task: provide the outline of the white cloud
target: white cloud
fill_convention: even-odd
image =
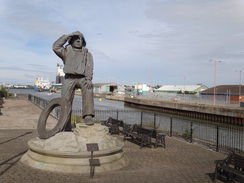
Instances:
[[[187,0],[183,1],[179,0],[126,0],[122,1],[110,0],[99,1],[95,0],[83,1],[76,0],[69,2],[62,0],[57,1],[51,0],[21,0],[17,1],[9,0],[1,0],[0,5],[0,21],[2,29],[0,29],[1,50],[0,63],[0,78],[11,78],[15,80],[17,76],[22,81],[30,84],[34,83],[34,79],[38,74],[47,76],[51,74],[54,80],[56,72],[56,64],[63,62],[52,52],[52,44],[59,36],[78,30],[85,34],[88,49],[92,52],[95,64],[94,77],[94,82],[106,82],[115,81],[122,84],[135,83],[149,83],[150,74],[147,68],[156,68],[153,72],[153,84],[183,84],[182,74],[186,76],[186,84],[192,84],[201,83],[212,86],[213,64],[208,60],[217,59],[224,61],[218,67],[218,84],[238,84],[238,74],[235,70],[244,68],[243,60],[244,52],[243,42],[244,36],[244,2],[240,0],[211,0],[201,1]],[[33,76],[33,81],[30,82],[30,76]]]

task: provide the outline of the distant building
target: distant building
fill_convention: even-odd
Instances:
[[[24,85],[13,85],[13,88],[28,88],[28,86]]]
[[[227,99],[228,97],[230,101],[244,102],[244,86],[242,85],[219,85],[215,87],[215,95],[218,96],[226,96]],[[214,87],[205,90],[199,93],[202,95],[209,95],[207,96],[212,97],[214,94]]]
[[[151,91],[149,86],[145,84],[135,84],[134,90],[134,94],[136,94],[140,95],[145,93],[149,93]]]
[[[180,92],[184,93],[188,92],[186,93],[199,93],[204,90],[208,88],[208,87],[204,85],[200,85],[201,84],[197,85],[164,85],[157,89],[154,89],[154,92],[159,92],[172,93],[176,93]]]
[[[0,88],[3,87],[5,87],[5,84],[4,83],[0,83]]]
[[[56,80],[56,84],[61,84],[63,81],[65,74],[63,71],[64,66],[59,64],[57,64],[57,69]]]
[[[4,83],[0,83],[0,89],[1,89],[6,86]]]
[[[8,88],[12,88],[13,86],[13,85],[2,83],[0,83],[0,90],[2,88],[6,88],[4,87]]]
[[[125,91],[125,87],[121,85],[114,83],[94,83],[96,84],[92,84],[94,85],[94,90],[93,88],[94,93],[103,94],[111,94],[116,93],[123,94]]]

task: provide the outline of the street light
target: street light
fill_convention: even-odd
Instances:
[[[216,66],[218,62],[222,62],[223,61],[214,60],[210,60],[210,62],[214,62],[214,98],[213,96],[214,100],[214,106],[216,103]]]
[[[240,71],[239,80],[239,101],[240,103],[241,95],[241,83],[242,71],[240,69],[239,73]],[[236,72],[238,72],[237,70]]]
[[[183,88],[184,90],[183,97],[185,101],[185,86],[186,76],[184,75],[181,76],[184,78],[184,88]]]
[[[151,89],[150,94],[152,90],[152,86],[153,82],[152,84],[153,76],[153,71],[155,71],[155,69],[153,68],[147,68],[150,72],[150,87]]]

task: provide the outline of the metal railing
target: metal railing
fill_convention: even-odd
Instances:
[[[191,143],[195,142],[203,144],[216,151],[229,151],[231,150],[237,153],[244,153],[244,126],[230,126],[216,123],[200,122],[193,119],[183,119],[175,117],[169,116],[159,113],[137,110],[95,110],[95,114],[94,121],[101,121],[106,120],[110,117],[120,120],[123,120],[124,123],[133,124],[138,124],[150,126],[168,134],[171,138],[172,136],[179,137],[184,139]],[[34,104],[43,109],[46,107],[49,101],[43,99],[29,94],[28,99]],[[60,108],[55,108],[51,114],[57,118],[59,118],[61,112],[62,112]],[[82,117],[82,110],[73,110],[71,114]]]
[[[34,104],[42,109],[46,108],[47,104],[48,106],[49,101],[44,99],[40,97],[35,96],[30,94],[28,94],[28,100],[32,102]],[[59,106],[55,108],[51,111],[50,115],[51,114],[54,117],[58,119],[59,119],[59,118],[61,114],[61,107]]]

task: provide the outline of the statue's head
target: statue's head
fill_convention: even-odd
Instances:
[[[84,47],[86,46],[86,42],[84,38],[83,34],[81,34],[81,33],[77,31],[77,35],[72,36],[71,38],[68,42],[72,47],[77,48],[82,48],[84,45]]]

